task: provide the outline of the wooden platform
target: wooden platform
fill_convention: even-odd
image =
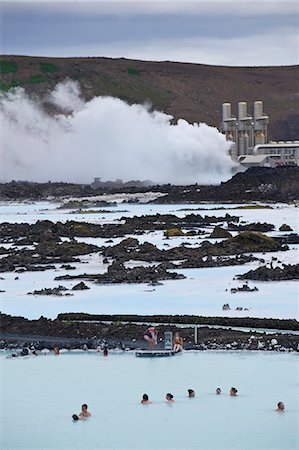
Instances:
[[[135,356],[138,357],[145,357],[149,358],[160,357],[167,357],[174,356],[179,353],[169,350],[138,350],[135,352]]]

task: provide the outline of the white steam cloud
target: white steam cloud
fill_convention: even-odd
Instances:
[[[45,182],[49,180],[84,183],[90,183],[94,177],[100,177],[104,180],[120,178],[126,181],[134,179],[148,179],[160,183],[186,184],[193,183],[217,183],[230,177],[234,164],[228,154],[229,145],[222,134],[216,129],[203,124],[190,124],[181,119],[177,124],[171,124],[171,116],[158,112],[150,112],[148,107],[141,105],[129,105],[118,99],[107,97],[96,97],[87,102],[81,100],[79,85],[71,80],[58,84],[46,100],[60,109],[61,113],[55,116],[47,114],[37,100],[32,99],[20,88],[0,95],[0,116],[2,132],[0,141],[1,149],[1,163],[0,176],[2,183],[13,179]]]

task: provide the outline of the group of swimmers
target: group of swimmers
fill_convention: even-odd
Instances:
[[[153,403],[149,398],[148,394],[143,394],[140,404],[149,404]],[[285,408],[284,402],[280,401],[277,405],[276,411],[280,412],[284,412]],[[165,398],[166,402],[172,403],[175,402],[174,397],[171,393],[167,393]],[[233,386],[230,390],[230,396],[235,397],[238,395],[238,390],[234,387]],[[188,394],[187,397],[190,398],[194,398],[195,396],[195,390],[191,388],[187,390]],[[216,390],[216,395],[221,395],[222,391],[221,392],[221,388],[218,387]]]
[[[141,402],[143,404],[149,404],[153,402],[149,400],[149,396],[147,394],[143,394]],[[167,402],[175,402],[174,397],[171,393],[167,393],[165,398]],[[188,394],[188,398],[194,398],[195,396],[195,390],[190,388],[190,389],[187,390]],[[233,386],[230,390],[230,396],[237,396],[238,390],[234,387]],[[216,390],[216,395],[221,395],[222,391],[221,392],[221,388],[218,387]]]
[[[81,420],[85,420],[91,416],[91,414],[88,410],[88,406],[87,404],[83,404],[81,408],[81,412],[77,415],[78,414],[72,414],[72,419],[75,421]],[[146,405],[153,403],[149,398],[149,397],[146,393],[142,395],[141,404]],[[173,394],[169,393],[167,393],[165,399],[167,403],[173,403],[175,402]],[[276,411],[280,412],[284,412],[285,408],[284,402],[280,401],[277,405]],[[187,390],[188,394],[188,398],[193,398],[195,397],[195,393],[194,389],[189,389]],[[238,390],[234,387],[233,386],[230,390],[230,396],[237,396]],[[216,395],[221,395],[222,391],[221,392],[221,388],[218,387],[216,390]]]

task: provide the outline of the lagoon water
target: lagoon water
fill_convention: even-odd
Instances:
[[[68,273],[57,265],[56,270],[17,274],[19,280],[15,280],[16,274],[7,272],[3,276],[0,289],[5,291],[1,296],[1,310],[5,313],[33,318],[37,318],[43,315],[54,319],[61,312],[82,312],[104,314],[185,314],[287,318],[299,318],[299,306],[298,283],[293,281],[275,282],[249,282],[249,286],[258,286],[259,292],[230,294],[230,288],[243,285],[242,281],[233,280],[234,276],[259,266],[259,261],[242,266],[180,270],[187,278],[184,280],[163,282],[163,286],[153,288],[144,284],[136,285],[96,285],[86,281],[91,290],[75,293],[72,297],[30,296],[26,293],[47,287],[52,288],[61,284],[70,288],[77,284],[77,280],[58,282],[53,280],[55,276]],[[270,206],[274,209],[231,209],[239,205],[206,204],[202,205],[148,205],[120,204],[116,207],[106,208],[107,212],[101,212],[94,214],[75,214],[71,211],[58,209],[59,203],[39,202],[30,204],[6,202],[1,204],[0,221],[35,223],[38,220],[64,221],[69,220],[86,221],[94,223],[114,222],[124,216],[129,217],[142,214],[171,213],[183,216],[192,212],[204,215],[224,216],[226,213],[239,216],[241,220],[248,222],[267,222],[275,224],[275,231],[268,234],[282,234],[277,229],[284,223],[289,224],[295,232],[299,232],[298,209],[293,206],[280,204]],[[136,236],[141,243],[147,241],[165,249],[187,242],[192,246],[199,245],[207,236],[182,237],[165,240],[162,231]],[[95,273],[103,273],[107,267],[97,253],[81,257],[82,263],[74,264],[77,268],[70,274]],[[298,261],[298,245],[293,245],[289,251],[254,255],[269,262],[274,255],[283,263],[294,263]],[[95,244],[99,246],[108,245],[106,239],[78,238],[79,240]],[[232,309],[228,311],[222,311],[223,303],[229,303]],[[247,307],[249,311],[236,311],[237,307]],[[115,238],[112,243],[116,244],[124,238]],[[227,209],[219,210],[220,206]]]
[[[260,352],[186,352],[173,358],[151,359],[135,358],[134,353],[112,354],[107,358],[96,352],[73,352],[62,354],[23,358],[6,358],[8,352],[0,352],[0,400],[0,450],[45,450],[49,449],[70,450],[78,448],[98,450],[186,450],[190,449],[283,450],[299,449],[298,353],[287,354]],[[75,293],[73,297],[31,296],[26,292],[62,284],[70,288],[78,281],[54,281],[55,276],[67,273],[57,264],[56,269],[44,272],[4,273],[1,283],[1,312],[33,318],[43,316],[54,318],[61,312],[85,312],[103,314],[185,314],[292,318],[299,318],[297,282],[249,282],[250,286],[258,286],[259,292],[230,294],[230,288],[242,285],[242,281],[233,280],[235,275],[259,266],[259,261],[243,266],[181,270],[187,276],[186,280],[168,281],[155,288],[144,285],[98,285],[86,282],[91,290]],[[115,221],[123,216],[163,213],[188,214],[185,208],[198,209],[198,205],[140,205],[122,204],[97,214],[72,214],[65,210],[57,210],[57,203],[41,202],[32,204],[6,203],[1,205],[0,221],[33,223],[39,220],[65,221],[74,220],[102,223]],[[296,207],[285,205],[272,205],[274,209],[249,210],[229,210],[232,206],[206,204],[201,206],[212,211],[197,211],[203,215],[237,215],[247,222],[269,222],[274,224],[277,230],[282,223],[287,223],[298,233],[298,216]],[[191,245],[198,245],[207,236],[175,238],[165,241],[162,231],[138,236],[139,242],[150,241],[161,249],[187,242]],[[94,254],[83,256],[72,273],[103,273],[106,269],[101,256]],[[298,261],[298,246],[294,245],[288,252],[257,254],[269,262],[274,255],[283,263],[294,263]],[[93,416],[88,420],[75,423],[71,420],[72,413],[79,413],[81,404],[87,402]],[[147,392],[154,403],[146,406],[140,405],[141,395]],[[177,401],[174,405],[165,404],[164,397],[170,390]],[[277,413],[275,409],[278,401],[285,401],[286,413]],[[240,393],[236,399],[227,395],[231,386],[236,386]],[[187,399],[187,388],[194,388],[197,394],[195,399]],[[108,246],[104,239],[87,239],[83,241]],[[231,304],[232,311],[221,311],[224,303]],[[235,311],[236,306],[248,307],[250,311]],[[219,385],[224,393],[219,397],[214,394]],[[214,210],[221,206],[229,208],[225,210]],[[121,242],[119,238],[113,240],[114,244]]]
[[[299,441],[298,427],[299,419],[298,394],[298,354],[282,354],[262,352],[186,352],[173,358],[137,359],[131,351],[121,354],[109,354],[108,359],[95,352],[69,352],[56,356],[52,355],[24,358],[6,359],[3,351],[0,358],[3,380],[1,384],[3,401],[1,410],[2,438],[2,449],[50,449],[69,450],[78,448],[103,450],[168,449],[186,450],[190,449],[285,450],[298,449]],[[86,421],[72,422],[72,413],[79,413],[82,402],[88,404],[93,416]],[[140,404],[142,393],[148,393],[154,404],[144,406]],[[164,399],[167,392],[172,392],[176,401],[173,405],[166,404]],[[278,401],[284,401],[287,410],[283,413],[274,411]],[[231,386],[237,387],[240,396],[233,398],[228,395]],[[194,399],[187,399],[187,388],[192,388],[197,392]],[[218,386],[222,388],[222,396],[215,396],[215,390]]]

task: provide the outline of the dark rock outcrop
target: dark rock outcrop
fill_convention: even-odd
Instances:
[[[58,315],[58,319],[68,321],[76,320],[101,321],[116,321],[133,322],[156,323],[179,324],[216,325],[254,328],[271,329],[290,330],[299,331],[299,322],[295,319],[276,319],[266,318],[244,317],[209,317],[194,315],[135,315],[131,314],[115,315],[87,314],[89,313],[66,313]]]
[[[279,227],[279,231],[286,232],[293,231],[293,229],[287,224],[283,224]]]
[[[256,287],[250,288],[247,284],[243,284],[243,286],[242,287],[232,288],[230,290],[231,293],[244,292],[253,292],[258,291],[258,288]]]
[[[218,226],[216,226],[210,236],[210,238],[228,238],[232,237],[231,233],[228,231]]]
[[[257,252],[274,252],[280,250],[285,250],[288,248],[281,245],[273,239],[259,232],[245,231],[234,237],[226,240],[216,245],[217,245],[224,250],[226,250],[232,254],[244,253]]]
[[[232,231],[255,231],[259,232],[264,233],[271,231],[273,231],[275,227],[273,224],[256,222],[258,223],[240,224],[229,224],[229,225],[228,229]]]
[[[32,292],[28,292],[27,295],[44,295],[49,296],[47,295],[62,296],[69,296],[73,294],[68,293],[64,293],[63,295],[63,292],[67,291],[67,288],[59,285],[58,287],[52,288],[45,288],[40,290],[36,290]]]
[[[73,286],[72,290],[86,290],[91,289],[83,282],[78,283],[77,285]]]
[[[158,266],[156,267],[143,267],[141,266],[130,269],[126,269],[123,264],[117,262],[113,262],[108,268],[107,273],[98,276],[97,283],[150,283],[154,281],[173,280],[186,278],[183,274],[179,274],[174,272],[170,272]]]
[[[294,265],[283,265],[283,268],[277,267],[273,268],[269,268],[265,266],[260,267],[254,270],[251,270],[246,273],[242,275],[238,275],[237,278],[240,279],[256,280],[265,281],[274,281],[295,280],[299,280],[299,264]]]
[[[97,283],[104,284],[131,283],[149,283],[166,280],[174,280],[185,279],[184,275],[173,272],[169,272],[161,266],[151,267],[146,267],[138,266],[128,270],[120,261],[114,261],[108,268],[106,273],[98,275],[99,274],[86,274],[74,276],[69,275],[59,276],[54,279],[57,280],[69,280],[82,279],[94,281]]]
[[[220,186],[200,186],[200,190],[198,185],[188,186],[187,190],[185,186],[175,186],[164,196],[153,200],[153,203],[166,204],[176,204],[209,202],[238,202],[240,203],[252,201],[290,202],[299,198],[299,166],[284,166],[286,167],[272,168],[260,167],[250,168],[243,172],[238,173],[226,182],[222,182]]]

